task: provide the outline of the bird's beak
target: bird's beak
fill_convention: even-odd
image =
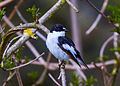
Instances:
[[[70,30],[66,29],[63,31],[67,31],[66,32]]]

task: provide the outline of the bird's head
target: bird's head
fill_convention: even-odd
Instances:
[[[64,25],[59,24],[55,24],[50,31],[51,33],[56,32],[63,32],[70,31],[63,26]]]

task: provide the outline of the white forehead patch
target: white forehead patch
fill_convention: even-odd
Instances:
[[[65,29],[67,28],[63,27],[64,30],[67,30]]]

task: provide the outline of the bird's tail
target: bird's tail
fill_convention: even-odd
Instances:
[[[73,58],[72,56],[72,60],[74,60],[81,68],[81,65],[85,66],[88,70],[89,68],[82,58],[81,57],[80,55],[79,57]]]
[[[78,60],[79,63],[79,67],[80,65],[80,64],[84,66],[85,66],[88,70],[89,68],[82,58],[81,57],[80,62]]]
[[[81,67],[80,65],[82,65],[86,67],[88,70],[89,68],[80,55],[79,51],[76,50],[77,54],[78,55],[75,55],[73,60]]]

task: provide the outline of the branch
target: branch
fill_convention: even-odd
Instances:
[[[103,54],[106,46],[107,46],[109,42],[113,40],[113,36],[112,36],[108,38],[103,44],[100,50],[100,52],[99,56],[101,61],[103,61]]]
[[[12,75],[8,77],[6,81],[4,82],[2,86],[6,86],[8,82],[12,79],[15,74],[15,73],[16,72],[12,73]]]
[[[59,80],[61,77],[62,85],[62,86],[66,86],[66,80],[65,69],[61,67],[60,70],[60,74],[58,78]],[[59,63],[61,63],[60,59],[59,61],[58,59]],[[65,66],[65,65],[64,64],[64,66]]]
[[[42,24],[47,21],[47,20],[51,18],[51,17],[55,12],[61,8],[61,6],[63,6],[65,4],[66,0],[60,0],[51,8],[38,20],[40,24]]]
[[[120,28],[115,24],[111,21],[111,20],[107,18],[107,16],[103,14],[100,10],[95,7],[94,4],[91,3],[90,0],[86,0],[88,4],[100,14],[105,18],[108,22],[109,23],[116,28]]]
[[[43,52],[40,56],[26,63],[12,68],[8,69],[5,68],[6,71],[9,71],[20,68],[32,63],[33,62],[38,59],[44,55],[44,54]]]
[[[40,24],[44,23],[46,20],[50,18],[51,14],[55,13],[55,11],[57,11],[65,2],[65,0],[59,0],[53,7],[40,18],[39,21]],[[12,44],[14,45],[10,47],[7,53],[7,57],[8,57],[18,48],[27,40],[30,38],[30,35],[24,35],[14,44]],[[34,26],[35,24],[32,23],[32,26]],[[27,26],[28,25],[30,24],[23,24]],[[38,26],[42,26],[40,25],[36,25],[36,26],[40,27]],[[49,30],[46,31],[46,29],[43,30],[46,32]],[[41,27],[44,28],[44,26]],[[34,33],[34,32],[33,31],[33,33]]]
[[[58,63],[49,63],[48,69],[51,70],[57,70],[58,68]],[[74,71],[79,68],[76,68],[76,66],[66,64],[65,67],[66,70],[74,70]],[[108,66],[109,65],[115,64],[115,60],[112,60],[104,62],[104,65]],[[38,65],[42,65],[46,67],[46,63],[44,64],[40,62],[36,61],[35,61],[31,64]],[[92,64],[88,64],[86,65],[90,68],[88,69],[92,69],[97,68]],[[103,66],[103,63],[101,62],[99,63],[94,63],[99,67]],[[85,67],[81,65],[81,68],[79,69],[83,70],[87,70],[87,68],[85,68]]]
[[[68,0],[65,1],[72,7],[70,8],[74,8],[72,9],[77,13],[80,11]]]
[[[3,31],[1,24],[0,25],[0,33],[2,37],[5,33]]]
[[[54,78],[50,73],[48,74],[49,76],[57,86],[61,86]]]
[[[25,23],[28,23],[24,18],[16,6],[14,7],[17,13],[17,14],[21,20]]]
[[[22,15],[19,10],[15,7],[17,13],[19,17],[24,23],[29,23],[27,21]],[[38,31],[36,31],[36,34],[44,41],[46,41],[46,38]]]
[[[27,40],[25,44],[27,45],[27,46],[32,52],[35,56],[36,57],[40,56],[39,52],[38,52],[34,46],[28,41]],[[15,27],[9,19],[5,16],[3,17],[5,18],[3,18],[6,23],[15,30],[20,27]],[[47,34],[48,30],[45,26],[41,25],[38,25],[39,30],[41,27],[43,31],[44,28],[44,32],[45,30]],[[43,63],[45,63],[45,62],[43,58],[39,58],[39,61]],[[19,32],[17,32],[17,35],[23,35]],[[34,23],[30,24],[30,25],[34,26]],[[28,24],[27,23],[27,25],[28,25]],[[25,28],[25,25],[24,26]],[[26,26],[26,28],[27,28],[27,27]]]
[[[98,24],[101,19],[102,15],[100,14],[99,13],[96,19],[89,29],[86,31],[86,35],[89,35],[95,28]],[[101,13],[105,13],[104,12],[107,6],[108,2],[108,0],[104,0],[103,5],[100,11]]]
[[[16,75],[19,85],[19,86],[23,86],[22,80],[20,74],[19,69],[15,69]]]
[[[75,74],[79,74],[77,75],[81,76],[82,79],[86,80],[87,79],[85,74],[83,73],[82,68],[86,68],[81,65],[81,69],[78,65],[79,64],[77,64],[72,60],[70,58],[70,62],[74,65],[73,66],[75,69],[77,73]],[[89,66],[88,65],[88,67],[89,67]]]
[[[34,86],[38,85],[42,83],[45,77],[48,70],[48,68],[52,54],[49,52],[47,59],[46,66],[43,72],[40,77],[32,86]]]
[[[118,38],[119,34],[116,32],[114,32],[113,37],[113,45],[116,50],[118,47]],[[119,52],[114,52],[118,60],[120,57],[120,56]]]
[[[107,69],[103,59],[103,56],[104,50],[107,45],[113,38],[113,36],[110,37],[105,41],[100,50],[100,61],[102,62],[103,66],[101,68],[104,80],[104,85],[107,86],[108,86],[109,82],[108,79],[110,78],[105,74],[107,73]]]
[[[4,7],[5,6],[14,1],[15,0],[5,0],[1,2],[0,3],[0,8]]]
[[[15,8],[11,13],[8,19],[8,21],[9,19],[10,21],[15,14],[16,12]],[[19,8],[24,1],[25,0],[19,0],[19,1],[16,6],[16,8]],[[1,26],[4,27],[6,26],[6,22]]]
[[[62,67],[61,70],[60,74],[61,73],[62,86],[66,86],[66,78],[65,71]]]
[[[4,58],[8,49],[13,41],[19,38],[20,37],[22,36],[18,36],[16,37],[15,37],[11,40],[10,41],[7,46],[5,50],[4,51],[2,58],[4,61]],[[4,65],[2,60],[1,65]]]

